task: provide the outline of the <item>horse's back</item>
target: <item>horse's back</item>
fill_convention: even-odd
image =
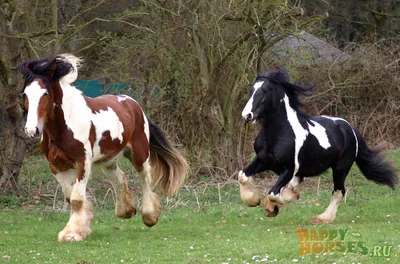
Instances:
[[[309,133],[305,142],[299,153],[300,165],[298,175],[305,176],[315,176],[323,172],[330,167],[335,167],[338,161],[341,160],[343,154],[351,152],[350,156],[353,155],[353,147],[355,144],[355,139],[351,125],[344,119],[335,117],[323,116],[313,116],[307,121],[308,125]]]
[[[100,152],[96,156],[101,157],[101,160],[115,156],[126,147],[135,136],[140,135],[144,133],[146,120],[143,111],[137,102],[132,98],[126,95],[104,95],[99,97],[93,98],[86,97],[85,99],[88,105],[92,110],[92,123],[95,128],[97,141],[94,144]]]

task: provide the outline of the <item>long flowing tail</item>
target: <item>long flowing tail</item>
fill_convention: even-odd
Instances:
[[[152,173],[152,182],[153,188],[157,189],[169,196],[177,193],[182,185],[188,172],[188,164],[181,154],[176,150],[168,140],[162,130],[149,120],[150,132],[150,162]]]
[[[386,156],[381,152],[383,147],[378,147],[371,149],[368,147],[365,141],[358,131],[354,129],[358,140],[358,153],[356,158],[356,162],[359,168],[366,178],[378,184],[383,185],[387,185],[393,189],[394,189],[398,183],[398,178],[396,174],[396,170],[389,162],[385,161]]]

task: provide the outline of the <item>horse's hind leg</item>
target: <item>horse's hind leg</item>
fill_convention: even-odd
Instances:
[[[149,150],[147,140],[145,145],[142,141],[137,139],[132,145],[132,151],[125,151],[124,156],[129,158],[139,174],[142,187],[143,196],[142,205],[141,209],[142,219],[145,224],[150,227],[154,225],[158,222],[158,218],[162,207],[160,199],[158,195],[152,191],[151,186],[152,177],[151,176],[151,169],[149,161]]]
[[[312,217],[312,222],[313,224],[322,223],[330,223],[335,219],[337,210],[340,202],[345,193],[345,189],[344,185],[345,179],[351,167],[350,165],[350,167],[343,169],[333,169],[334,191],[333,189],[331,201],[325,212],[320,215]]]
[[[139,172],[143,193],[143,198],[141,211],[142,215],[142,219],[145,224],[150,227],[154,225],[158,222],[158,218],[162,207],[160,199],[158,195],[152,191],[151,186],[151,178],[149,160],[147,159],[143,165],[143,171]]]
[[[130,218],[136,214],[136,208],[135,208],[131,190],[129,189],[126,175],[118,166],[117,161],[113,161],[113,162],[107,165],[103,170],[104,173],[110,176],[110,179],[116,195],[115,216],[122,218]]]

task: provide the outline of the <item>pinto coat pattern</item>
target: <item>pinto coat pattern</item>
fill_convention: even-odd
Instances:
[[[243,110],[242,115],[247,123],[257,122],[261,123],[261,130],[255,139],[254,148],[257,156],[248,166],[239,172],[239,181],[242,200],[246,205],[253,206],[261,202],[260,195],[255,192],[254,182],[246,179],[266,170],[270,170],[279,175],[275,184],[268,193],[263,203],[266,216],[276,216],[284,204],[295,201],[299,198],[299,186],[304,177],[317,176],[332,167],[334,185],[331,203],[324,213],[313,218],[314,223],[333,221],[340,201],[346,192],[344,184],[347,174],[355,161],[367,179],[379,184],[386,185],[394,189],[398,182],[398,178],[393,167],[386,160],[380,149],[370,149],[366,144],[360,133],[345,120],[341,118],[326,116],[310,116],[300,110],[302,103],[299,96],[308,94],[310,89],[297,84],[290,83],[286,70],[279,70],[266,70],[259,73],[251,88],[251,96]]]
[[[143,192],[143,201],[141,210],[143,222],[149,227],[157,223],[161,208],[160,197],[152,190],[157,189],[169,196],[177,193],[185,178],[188,168],[186,161],[167,139],[163,132],[148,119],[137,102],[127,95],[106,95],[95,98],[86,97],[73,84],[77,77],[80,59],[70,54],[63,54],[57,56],[28,61],[21,64],[20,71],[25,81],[23,91],[28,112],[25,132],[29,137],[43,136],[40,147],[48,159],[51,170],[60,184],[65,196],[71,207],[70,219],[65,228],[58,235],[58,241],[77,241],[85,239],[91,233],[90,224],[93,214],[92,206],[86,195],[86,188],[93,165],[102,165],[104,172],[109,175],[116,194],[115,214],[122,218],[129,218],[135,215],[136,211],[125,173],[119,169],[117,161],[122,154],[129,159],[139,174]]]

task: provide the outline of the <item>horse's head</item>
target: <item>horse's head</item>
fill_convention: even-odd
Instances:
[[[57,85],[58,81],[73,82],[77,77],[77,73],[76,69],[80,60],[74,56],[66,54],[68,55],[62,55],[23,62],[20,67],[20,72],[24,78],[24,85],[21,92],[24,94],[25,107],[28,113],[25,128],[25,133],[30,137],[37,137],[41,135],[45,124],[48,118],[52,115],[55,101],[55,96],[54,87]]]
[[[305,88],[301,85],[290,83],[287,70],[283,68],[278,70],[265,70],[259,73],[251,87],[251,96],[242,112],[242,116],[246,123],[252,123],[261,118],[262,114],[273,114],[278,108],[281,101],[282,103],[286,94],[293,109],[297,110],[302,104],[298,97],[300,95],[307,95],[307,93],[312,87]]]
[[[282,90],[278,89],[277,88],[278,81],[277,83],[276,75],[286,74],[286,72],[282,70],[265,70],[259,73],[255,81],[251,86],[251,96],[242,112],[242,116],[246,123],[250,123],[254,122],[259,119],[261,113],[271,111],[277,106],[279,101],[283,98],[284,94]]]

